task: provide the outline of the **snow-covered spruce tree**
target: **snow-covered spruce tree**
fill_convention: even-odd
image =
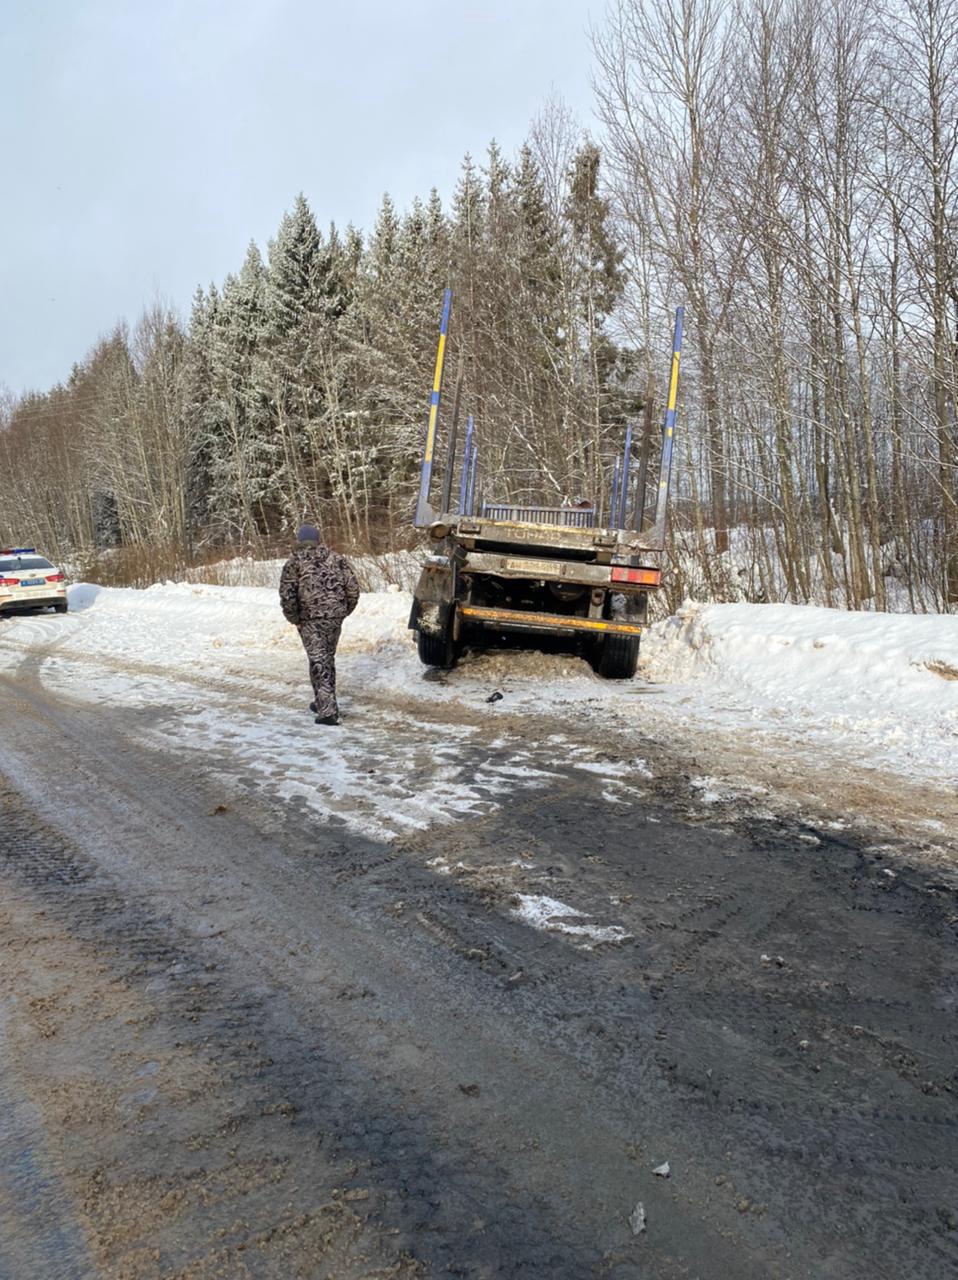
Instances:
[[[574,171],[549,176],[554,194],[549,198],[539,161],[531,146],[522,148],[514,165],[508,165],[493,144],[482,176],[466,158],[454,203],[451,236],[452,277],[457,296],[455,339],[465,353],[465,403],[476,414],[489,493],[516,499],[554,502],[583,494],[598,497],[602,454],[601,440],[612,415],[621,417],[622,409],[612,392],[621,372],[619,354],[604,330],[621,278],[621,251],[614,246],[611,219],[597,192],[597,159],[591,155],[591,186],[586,182],[578,205],[569,192]]]
[[[270,491],[276,495],[278,523],[291,525],[307,510],[319,515],[331,499],[329,415],[333,410],[332,387],[340,378],[337,326],[349,306],[345,286],[339,271],[342,247],[334,233],[324,243],[305,197],[301,194],[283,219],[275,240],[270,243],[266,293],[265,333],[266,383],[274,414],[276,466],[269,480]]]
[[[498,206],[495,217],[497,232],[490,219],[489,276],[497,302],[496,333],[502,351],[494,358],[502,376],[498,395],[508,408],[508,433],[503,439],[503,467],[509,470],[518,462],[528,498],[558,501],[580,487],[574,455],[570,455],[563,427],[568,417],[569,390],[574,381],[574,369],[564,366],[561,228],[548,205],[539,167],[529,146],[523,147],[504,191],[490,207]],[[503,262],[497,271],[494,251],[497,241],[509,247]]]
[[[349,454],[347,463],[357,517],[363,529],[407,523],[412,506],[430,366],[434,351],[439,302],[448,277],[445,221],[438,197],[434,192],[427,207],[416,201],[406,218],[400,219],[389,196],[384,196],[358,276],[353,303],[343,325],[351,355]]]
[[[213,470],[226,436],[226,427],[222,407],[216,396],[214,381],[214,333],[220,298],[216,286],[211,284],[208,292],[199,286],[194,295],[188,332],[184,379],[183,415],[188,445],[188,461],[186,485],[187,549],[192,551],[198,542],[226,531],[225,513],[218,510],[212,480]]]
[[[276,470],[276,450],[265,375],[266,273],[258,248],[251,242],[240,274],[226,278],[215,312],[210,334],[213,402],[207,419],[212,430],[206,441],[211,506],[221,530],[248,543],[269,532],[277,501],[271,480]]]
[[[626,274],[623,268],[624,248],[608,201],[600,185],[601,150],[594,142],[585,141],[577,148],[567,174],[566,195],[563,205],[563,272],[567,361],[575,375],[573,434],[567,445],[594,500],[604,500],[608,477],[607,456],[620,450],[627,421],[636,424],[647,392],[646,352],[613,339],[609,331],[624,293]]]

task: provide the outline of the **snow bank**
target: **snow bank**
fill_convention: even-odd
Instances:
[[[281,572],[286,560],[281,558],[257,560],[249,556],[241,556],[190,569],[184,574],[185,581],[191,584],[239,587],[264,587],[278,588]]]
[[[722,688],[755,716],[772,714],[797,726],[830,731],[838,738],[858,737],[862,753],[874,742],[893,754],[899,747],[901,764],[927,762],[936,770],[958,768],[958,616],[853,613],[817,607],[786,605],[700,605],[688,603],[670,619],[651,628],[644,639],[642,674],[655,681],[705,683]]]
[[[105,589],[96,584],[80,583],[73,586],[68,587],[68,597],[69,607],[74,613],[90,608],[95,602],[98,597]]]
[[[162,628],[162,642],[152,633],[153,646],[177,641],[178,636],[194,651],[203,647],[205,643],[216,648],[274,648],[288,645],[298,650],[299,638],[280,613],[276,590],[265,587],[238,587],[180,583],[161,583],[142,591],[131,588],[105,588],[83,582],[67,589],[71,612],[94,611],[114,633],[119,629],[141,629],[152,621]],[[371,651],[390,643],[409,642],[407,627],[412,598],[395,587],[379,593],[364,593],[355,612],[344,623],[341,647],[344,651]],[[96,629],[87,635],[94,644],[101,639]]]

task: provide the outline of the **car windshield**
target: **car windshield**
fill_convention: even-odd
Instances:
[[[39,555],[24,555],[20,556],[0,558],[0,573],[36,570],[48,570],[54,567],[49,561]]]

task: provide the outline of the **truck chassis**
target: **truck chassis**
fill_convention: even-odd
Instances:
[[[415,590],[409,626],[417,632],[418,653],[423,664],[448,669],[455,666],[464,644],[514,643],[520,637],[582,653],[600,675],[616,680],[635,675],[641,634],[648,617],[649,593],[660,587],[665,549],[665,523],[671,464],[682,331],[682,308],[676,314],[669,392],[652,527],[642,531],[644,504],[636,501],[629,527],[625,527],[633,427],[628,427],[623,463],[614,467],[609,519],[598,526],[594,507],[525,508],[475,502],[476,464],[472,418],[467,432],[457,510],[450,512],[457,412],[453,417],[440,513],[429,506],[429,489],[439,413],[443,363],[451,297],[447,290],[424,452],[416,524],[427,532],[431,548]]]

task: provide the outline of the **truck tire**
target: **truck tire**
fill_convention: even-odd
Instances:
[[[595,671],[605,679],[631,679],[635,676],[640,646],[640,636],[614,635],[607,635],[600,643],[594,661]]]
[[[417,635],[418,654],[421,662],[427,666],[437,667],[448,670],[454,667],[458,659],[457,647],[449,633],[438,636],[418,630]]]

